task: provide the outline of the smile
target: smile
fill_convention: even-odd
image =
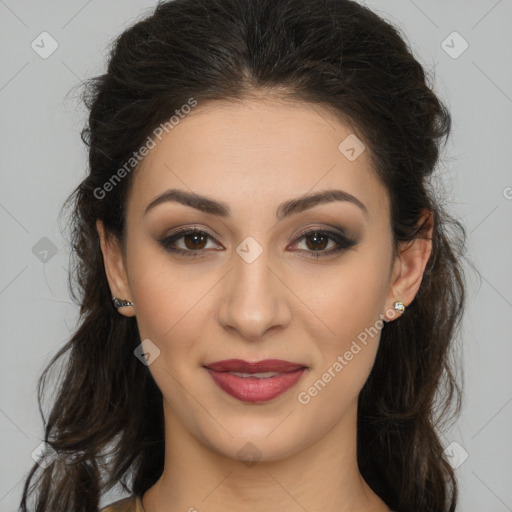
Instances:
[[[260,403],[269,401],[291,389],[300,379],[307,369],[304,365],[278,360],[268,360],[251,363],[241,360],[226,360],[206,365],[205,368],[219,388],[231,396],[241,401],[253,403]]]

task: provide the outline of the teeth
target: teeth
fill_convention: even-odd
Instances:
[[[229,372],[230,374],[245,378],[248,377],[254,377],[262,379],[266,378],[270,378],[280,374],[280,372],[270,372],[256,373],[234,372]]]

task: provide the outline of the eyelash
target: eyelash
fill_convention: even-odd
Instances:
[[[355,240],[334,232],[320,229],[312,229],[302,233],[295,239],[294,244],[309,236],[315,234],[325,236],[339,245],[335,249],[315,251],[305,251],[311,254],[310,258],[318,259],[320,257],[325,257],[348,249],[359,243]],[[195,257],[200,256],[204,249],[196,250],[185,250],[171,246],[173,243],[187,235],[195,234],[204,235],[212,239],[212,237],[205,231],[193,228],[182,228],[174,234],[159,241],[159,242],[168,252],[177,254],[188,257]]]

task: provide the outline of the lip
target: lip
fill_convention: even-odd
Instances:
[[[208,364],[204,366],[218,387],[231,396],[245,402],[256,403],[267,402],[286,392],[298,382],[307,369],[305,365],[277,359],[270,359],[253,362],[249,362],[238,359],[231,359]],[[230,372],[256,373],[275,372],[279,374],[270,378],[246,377],[238,376]]]
[[[249,373],[272,372],[291,372],[306,367],[306,365],[278,359],[268,359],[254,362],[250,362],[239,359],[229,359],[206,364],[203,366],[218,372],[242,372]]]

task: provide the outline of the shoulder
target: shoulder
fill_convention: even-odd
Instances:
[[[142,504],[140,498],[136,495],[132,495],[112,503],[104,508],[100,509],[100,512],[144,512],[142,508]]]

